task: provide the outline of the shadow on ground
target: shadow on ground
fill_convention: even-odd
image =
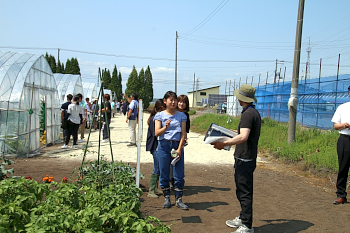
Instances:
[[[277,219],[275,220],[260,220],[268,223],[269,224],[254,228],[255,233],[256,232],[265,233],[276,232],[291,233],[295,233],[306,230],[311,227],[315,225],[314,224],[306,221],[298,220]]]

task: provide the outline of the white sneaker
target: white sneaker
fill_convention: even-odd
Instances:
[[[78,143],[82,143],[83,141],[84,140],[80,139],[79,138]]]
[[[72,148],[76,148],[76,145],[72,145]]]
[[[108,142],[108,139],[105,139],[101,141],[101,143],[105,143]]]
[[[240,220],[239,216],[237,217],[236,218],[232,220],[228,220],[226,221],[226,225],[233,228],[237,228],[243,225],[241,219]]]
[[[62,149],[67,149],[68,147],[68,145],[64,145],[63,144]]]
[[[243,224],[242,226],[241,226],[235,231],[232,233],[254,233],[254,229],[253,227],[250,229]]]

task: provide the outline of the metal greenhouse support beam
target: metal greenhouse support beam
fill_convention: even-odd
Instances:
[[[290,144],[294,142],[295,141],[296,121],[296,117],[298,102],[298,88],[299,74],[300,58],[300,54],[302,35],[303,20],[304,8],[304,4],[305,0],[299,0],[298,16],[296,33],[295,46],[293,66],[293,73],[291,90],[291,94],[288,102],[289,116],[288,139],[288,143]]]

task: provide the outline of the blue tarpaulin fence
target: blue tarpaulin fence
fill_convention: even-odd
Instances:
[[[330,129],[334,126],[331,120],[334,113],[338,106],[346,102],[350,101],[348,93],[348,88],[350,85],[350,74],[345,74],[343,75],[326,77],[314,79],[302,80],[299,81],[298,94],[298,103],[297,122],[302,125],[309,127],[314,127],[322,129]],[[292,81],[287,82],[282,82],[256,87],[256,97],[258,102],[256,105],[256,109],[258,110],[262,117],[270,117],[270,118],[280,122],[289,122],[289,113],[287,104],[290,97],[291,87]]]

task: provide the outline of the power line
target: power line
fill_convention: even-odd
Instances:
[[[213,10],[215,11],[213,11],[202,21],[196,26],[188,32],[183,35],[186,36],[187,36],[193,33],[199,29],[207,23],[218,11],[226,5],[229,0],[224,0]]]

